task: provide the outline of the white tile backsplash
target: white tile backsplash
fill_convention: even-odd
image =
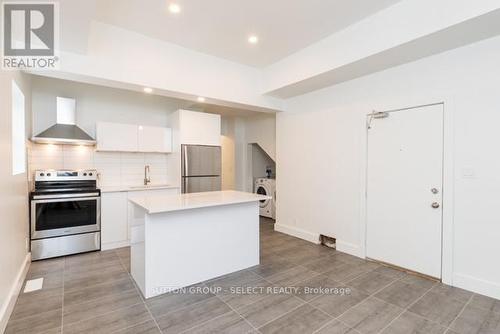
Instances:
[[[142,185],[144,178],[144,166],[149,164],[150,170],[151,180],[153,184],[165,184],[167,181],[167,155],[159,153],[152,154],[148,153],[104,152],[96,152],[94,147],[84,146],[32,144],[28,150],[29,158],[29,164],[30,178],[36,169],[96,169],[99,174],[99,182],[100,186],[116,186],[121,187]]]

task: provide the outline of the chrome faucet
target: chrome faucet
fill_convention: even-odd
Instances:
[[[146,186],[151,182],[150,175],[150,166],[148,165],[146,165],[144,171],[144,185]]]

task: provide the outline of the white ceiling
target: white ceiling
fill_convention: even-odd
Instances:
[[[167,9],[169,0],[98,0],[96,4],[95,19],[101,22],[114,25],[191,49],[255,67],[263,67],[275,62],[313,43],[401,0],[175,0],[182,8],[181,14],[173,15]],[[249,34],[257,34],[260,40],[257,45],[250,45],[247,41]]]

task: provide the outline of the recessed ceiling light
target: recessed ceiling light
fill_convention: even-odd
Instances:
[[[143,91],[148,94],[151,94],[153,91],[153,89],[148,87],[144,87],[146,88],[143,88]]]
[[[205,100],[205,97],[201,97],[201,96],[197,98],[197,101],[202,103],[205,102],[206,98]]]
[[[248,41],[250,44],[257,44],[259,40],[258,36],[254,35],[250,35],[252,36],[249,36]]]
[[[175,3],[170,3],[172,4],[169,4],[168,8],[171,13],[175,14],[180,13],[181,9],[180,5]]]

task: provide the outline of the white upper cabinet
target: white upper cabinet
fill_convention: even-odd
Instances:
[[[195,145],[200,145],[221,146],[221,115],[184,110],[180,110],[180,122],[179,126],[180,132],[180,144]]]
[[[171,153],[172,149],[172,133],[171,129],[162,127],[144,126],[102,122],[96,124],[96,129],[97,151],[137,152]]]
[[[157,127],[147,126],[138,126],[138,150],[141,152],[147,152],[170,153],[172,150],[172,132],[170,128]]]
[[[105,122],[100,122],[96,124],[96,129],[97,151],[113,151],[134,152],[138,152],[138,126],[134,125],[126,124],[109,123]]]

